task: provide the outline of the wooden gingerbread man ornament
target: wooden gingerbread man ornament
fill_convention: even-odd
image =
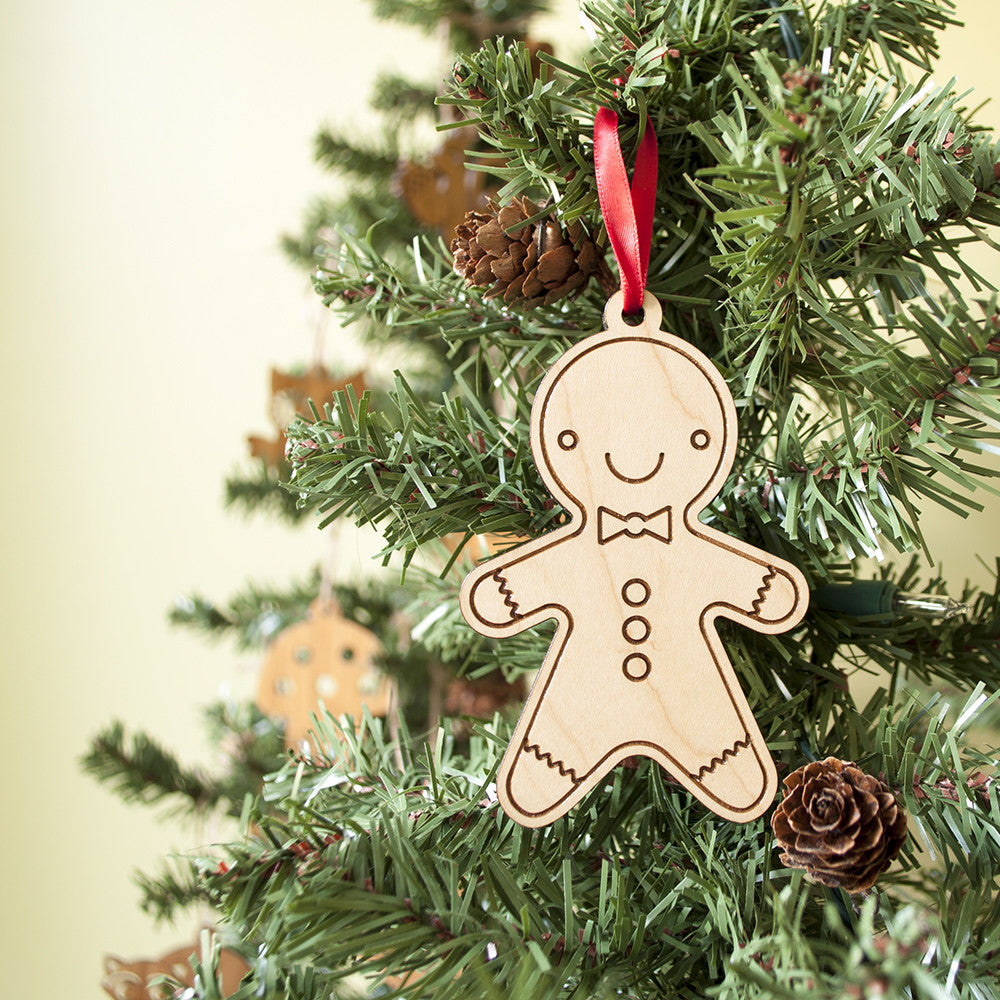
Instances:
[[[605,307],[605,330],[581,341],[564,354],[542,380],[531,411],[531,447],[541,475],[553,497],[571,514],[568,523],[482,564],[463,581],[461,611],[475,630],[490,637],[507,637],[553,617],[558,627],[500,767],[497,792],[505,812],[525,827],[543,826],[564,814],[627,756],[649,755],[714,813],[747,823],[767,810],[778,784],[774,764],[714,626],[720,616],[763,633],[782,633],[800,622],[808,603],[807,583],[795,566],[699,522],[698,515],[721,489],[736,453],[736,409],[726,383],[710,361],[691,345],[660,329],[661,306],[645,292],[642,321],[632,326],[623,320],[620,292]]]

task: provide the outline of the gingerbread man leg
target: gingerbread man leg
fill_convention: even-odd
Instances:
[[[509,767],[506,760],[501,768],[499,795],[506,811],[525,826],[540,826],[561,815],[579,800],[587,790],[571,765],[560,759],[529,737],[508,749]]]
[[[655,758],[680,783],[714,811],[737,821],[749,821],[764,812],[778,786],[771,757],[717,638],[711,647],[699,632],[696,645],[679,644],[686,652],[648,647],[649,656],[620,650],[610,655],[598,677],[577,663],[575,640],[543,667],[501,766],[498,782],[503,807],[526,826],[540,826],[557,818],[600,783],[615,764],[634,753]]]
[[[567,636],[565,632],[557,636],[535,681],[498,773],[498,794],[506,812],[523,825],[534,827],[550,822],[576,803],[587,789],[579,790],[581,781],[576,769],[584,764],[586,752],[575,739],[573,719],[567,725],[544,703],[551,691],[574,686],[557,683],[558,678],[569,678],[572,673],[572,659],[565,660]],[[540,715],[542,723],[535,722]]]
[[[702,632],[700,649],[690,649],[687,661],[688,684],[672,691],[669,718],[685,720],[683,731],[664,725],[654,739],[669,752],[669,759],[659,753],[652,754],[683,785],[713,811],[734,821],[747,822],[762,814],[768,807],[777,789],[777,777],[772,758],[723,646],[713,627]]]

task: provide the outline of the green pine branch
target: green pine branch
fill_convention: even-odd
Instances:
[[[210,637],[234,636],[238,649],[261,648],[282,629],[305,617],[310,603],[317,597],[320,585],[320,571],[316,567],[309,576],[284,588],[250,583],[222,606],[199,594],[186,595],[177,599],[169,614],[171,624],[194,629]]]
[[[134,733],[128,739],[123,723],[115,721],[93,738],[89,751],[79,760],[83,769],[114,791],[123,801],[153,804],[169,799],[178,811],[197,815],[210,812],[220,801],[224,793],[218,783],[198,770],[184,767],[171,752],[145,733]]]
[[[226,871],[209,877],[220,908],[246,930],[263,931],[285,963],[313,961],[341,977],[349,971],[420,971],[407,996],[468,997],[485,978],[500,997],[603,996],[602,990],[659,989],[694,999],[724,983],[722,996],[749,998],[800,995],[804,961],[820,996],[838,997],[851,985],[889,976],[927,998],[950,980],[969,992],[995,984],[995,970],[974,943],[995,941],[995,904],[984,876],[1000,867],[1000,802],[996,782],[976,774],[990,759],[964,744],[962,734],[987,699],[978,692],[949,720],[915,704],[856,720],[866,745],[879,748],[858,759],[866,771],[882,772],[910,813],[914,836],[896,875],[883,876],[883,890],[898,882],[919,886],[917,846],[933,851],[940,913],[899,911],[883,891],[884,918],[874,921],[874,900],[857,917],[841,897],[778,865],[765,824],[718,824],[649,761],[619,769],[573,813],[535,832],[516,826],[502,814],[490,792],[491,764],[509,734],[484,726],[463,758],[445,741],[427,758],[403,751],[401,771],[378,723],[369,719],[361,732],[324,728],[327,762],[293,764],[268,789],[288,818],[279,822],[258,811],[249,818],[262,832],[233,850]],[[844,753],[850,741],[832,732],[823,752]]]
[[[182,913],[193,907],[211,903],[211,896],[202,880],[200,870],[193,860],[184,857],[162,862],[160,870],[156,875],[138,872],[134,875],[141,894],[140,908],[158,924],[173,922]]]
[[[343,232],[339,259],[327,262],[314,279],[315,288],[327,305],[334,305],[347,324],[362,321],[368,325],[360,331],[368,340],[387,341],[400,337],[431,342],[450,357],[459,346],[492,347],[533,359],[541,349],[553,357],[569,343],[558,338],[581,328],[580,312],[594,324],[599,324],[603,305],[590,292],[577,300],[579,311],[576,317],[568,317],[563,306],[541,307],[525,315],[517,315],[499,299],[486,299],[469,289],[452,270],[451,258],[440,243],[415,238],[404,261],[386,258],[369,239]]]
[[[187,767],[159,741],[144,732],[127,733],[123,722],[115,721],[97,734],[80,760],[82,768],[108,787],[124,801],[152,805],[166,802],[175,814],[201,817],[220,808],[233,816],[239,816],[245,797],[259,793],[265,775],[278,767],[284,756],[284,745],[280,730],[253,705],[222,702],[206,709],[206,723],[217,742],[228,749],[228,766],[222,774],[210,775],[199,768]]]
[[[419,84],[397,73],[380,73],[373,88],[370,105],[372,110],[384,113],[394,122],[412,121],[421,117],[434,115],[437,86],[432,84]]]
[[[453,49],[464,50],[476,47],[486,39],[499,35],[522,34],[531,17],[548,9],[550,0],[374,0],[374,14],[379,18],[413,25],[429,32],[439,30],[442,24],[449,28],[449,43]]]
[[[439,405],[429,406],[399,377],[393,398],[399,416],[369,410],[368,397],[357,400],[341,392],[335,402],[337,430],[330,423],[293,425],[289,430],[296,470],[291,486],[316,503],[326,522],[346,515],[357,522],[381,526],[386,543],[386,554],[401,549],[409,558],[419,546],[453,532],[498,532],[539,531],[560,515],[541,486],[524,439],[512,433],[478,404],[472,391],[464,393],[465,400],[445,398]],[[475,420],[489,421],[485,435]],[[307,433],[312,445],[300,444]]]
[[[246,514],[259,514],[275,516],[293,525],[299,523],[307,515],[307,510],[282,487],[281,479],[262,463],[256,468],[256,475],[235,473],[226,478],[224,503],[227,508],[241,511]]]
[[[382,149],[360,146],[352,139],[339,135],[328,129],[323,129],[315,136],[313,154],[317,163],[329,170],[351,175],[357,180],[386,184],[398,168],[398,152],[393,149]]]

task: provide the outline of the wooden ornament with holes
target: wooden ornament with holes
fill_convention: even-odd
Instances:
[[[530,441],[544,484],[569,517],[558,529],[481,563],[463,582],[460,605],[469,624],[483,635],[502,638],[554,618],[557,629],[499,769],[498,794],[504,810],[520,824],[533,828],[552,822],[599,785],[614,766],[632,755],[648,755],[713,812],[732,821],[749,822],[768,809],[778,785],[774,763],[714,625],[720,616],[769,635],[784,632],[800,622],[809,602],[806,582],[796,567],[702,522],[698,516],[721,489],[737,454],[736,408],[725,381],[705,355],[660,328],[661,308],[646,292],[641,322],[633,326],[623,318],[620,292],[605,307],[605,330],[578,342],[557,361],[541,382],[532,407]]]
[[[265,714],[285,720],[285,744],[290,748],[300,747],[313,727],[311,716],[318,711],[321,703],[334,717],[349,715],[359,724],[364,706],[374,716],[385,716],[390,708],[391,682],[374,665],[383,648],[379,639],[369,630],[343,616],[335,601],[318,599],[310,607],[308,618],[283,630],[271,643],[258,682],[257,705]]]

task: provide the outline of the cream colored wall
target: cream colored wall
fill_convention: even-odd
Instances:
[[[402,64],[444,72],[438,46],[409,32],[371,23],[368,4],[339,0],[268,3],[263,0],[16,0],[0,9],[0,109],[4,253],[0,266],[3,494],[2,684],[4,995],[98,998],[101,954],[151,955],[194,938],[195,923],[158,931],[138,910],[130,872],[214,835],[159,822],[149,810],[122,806],[75,767],[89,736],[114,715],[144,727],[184,754],[211,763],[196,711],[225,685],[249,691],[254,661],[167,627],[165,614],[175,594],[196,589],[223,599],[250,578],[282,582],[301,573],[323,554],[315,533],[225,515],[220,504],[222,479],[243,459],[245,433],[266,430],[267,367],[310,358],[315,305],[304,281],[275,250],[278,232],[294,227],[305,201],[331,185],[310,163],[311,136],[323,119],[364,124],[364,98],[374,69]],[[970,28],[948,40],[941,78],[953,71],[983,94],[994,93],[992,0],[961,0]],[[1000,551],[994,512],[940,547],[956,577],[976,570],[973,553]],[[579,44],[574,17],[563,14],[563,54]],[[340,543],[345,572],[361,563],[349,534]],[[550,22],[537,37],[559,38]]]
[[[364,125],[363,98],[376,68],[390,66],[404,50],[416,65],[435,59],[438,49],[413,33],[371,24],[368,4],[311,0],[30,0],[0,13],[4,249],[2,272],[3,474],[3,798],[4,996],[97,998],[104,951],[138,958],[193,941],[197,923],[159,931],[138,911],[132,871],[213,836],[158,820],[149,809],[123,807],[75,765],[90,735],[116,715],[147,729],[188,757],[211,763],[197,710],[225,685],[249,691],[253,659],[166,626],[166,613],[176,594],[195,589],[223,599],[250,579],[280,583],[305,573],[324,552],[313,526],[292,530],[222,512],[223,477],[245,459],[245,434],[268,431],[268,365],[297,363],[311,358],[316,297],[277,249],[279,232],[294,228],[308,199],[331,185],[311,163],[311,136],[326,118]]]
[[[953,76],[959,91],[975,90],[966,98],[965,105],[974,108],[990,101],[978,111],[977,119],[997,131],[1000,124],[1000,87],[995,70],[995,39],[1000,20],[1000,11],[995,0],[956,0],[957,16],[963,19],[965,26],[947,31],[942,40],[941,60],[934,76],[937,83],[944,84]],[[994,560],[1000,553],[1000,500],[981,490],[978,500],[986,509],[965,519],[947,516],[935,509],[926,517],[928,541],[934,558],[942,563],[947,578],[953,581],[955,591],[960,590],[962,582],[968,578],[982,586],[992,586]],[[978,245],[967,251],[981,273],[1000,286],[1000,255],[983,245]],[[1000,462],[994,456],[987,456],[982,464],[998,469]],[[994,479],[993,486],[1000,486],[1000,479]]]

